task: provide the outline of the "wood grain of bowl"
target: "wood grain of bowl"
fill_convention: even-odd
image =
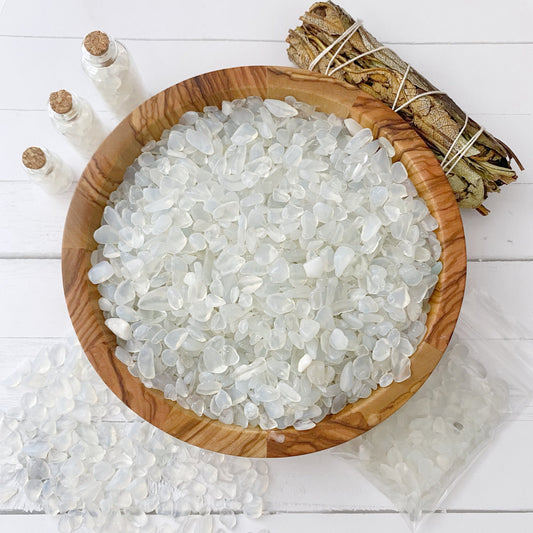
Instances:
[[[325,76],[293,68],[258,66],[235,68],[207,73],[174,85],[146,101],[123,120],[101,145],[85,169],[74,194],[65,224],[62,253],[63,284],[70,317],[85,353],[98,373],[114,393],[137,414],[166,432],[188,443],[222,453],[253,457],[282,457],[306,454],[334,446],[356,437],[379,423],[404,404],[421,386],[436,366],[448,344],[460,311],[466,275],[466,255],[462,222],[454,196],[437,160],[422,140],[406,122],[382,103],[357,88]],[[100,226],[103,210],[111,193],[121,182],[126,169],[140,153],[143,145],[153,139],[158,140],[164,130],[177,123],[183,113],[190,110],[201,110],[208,105],[220,106],[222,101],[245,97],[254,94],[266,98],[282,98],[288,95],[316,106],[319,110],[354,119],[378,136],[386,137],[396,149],[395,160],[401,160],[407,169],[410,178],[439,224],[437,235],[441,243],[443,270],[430,301],[431,307],[427,322],[427,334],[411,358],[412,375],[408,380],[375,390],[369,397],[347,406],[337,414],[328,416],[314,428],[306,431],[290,429],[268,431],[225,424],[195,414],[164,398],[162,392],[147,388],[114,356],[116,339],[104,324],[104,317],[98,306],[99,293],[88,277],[91,252],[97,247],[92,234]]]

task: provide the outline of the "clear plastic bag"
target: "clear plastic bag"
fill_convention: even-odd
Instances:
[[[503,319],[496,303],[487,296],[476,292],[467,295],[456,331],[448,349],[434,372],[417,393],[397,412],[367,433],[337,448],[334,452],[355,463],[358,470],[373,484],[384,493],[404,516],[414,531],[425,516],[434,512],[452,487],[490,442],[495,434],[506,421],[521,413],[533,396],[533,361],[517,350],[516,342],[494,342],[495,338],[521,338],[526,330],[523,326],[511,324]]]

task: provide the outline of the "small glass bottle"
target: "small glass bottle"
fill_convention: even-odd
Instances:
[[[94,84],[107,104],[120,120],[128,114],[145,100],[147,96],[137,71],[124,45],[107,34],[100,31],[94,31],[85,36],[82,47],[82,67]]]
[[[86,100],[65,90],[61,90],[50,94],[48,107],[51,120],[56,130],[65,136],[78,151],[83,155],[90,158],[106,136],[106,131],[90,105]]]
[[[73,180],[73,173],[71,169],[65,165],[61,159],[55,154],[47,150],[36,147],[29,147],[22,153],[22,162],[25,170],[35,183],[39,184],[48,194],[60,194],[66,191],[70,186]]]

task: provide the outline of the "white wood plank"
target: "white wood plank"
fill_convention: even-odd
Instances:
[[[533,185],[528,185],[518,182],[508,186],[504,186],[499,194],[491,194],[483,204],[492,211],[488,216],[483,217],[474,210],[466,209],[461,210],[467,246],[467,258],[474,260],[507,259],[533,259],[533,239],[531,239],[531,229],[533,225],[533,211],[530,207],[533,203]]]
[[[34,145],[43,145],[60,155],[74,170],[77,177],[86,165],[86,159],[82,158],[63,137],[53,130],[47,112],[43,110],[0,110],[0,137],[3,141],[0,147],[0,158],[3,162],[3,166],[0,181],[7,180],[24,180],[28,179],[22,168],[20,161],[20,155],[27,146]],[[528,147],[531,132],[533,128],[533,115],[474,115],[473,118],[485,126],[490,131],[498,135],[512,146],[527,171],[519,173],[519,183],[533,183],[533,152]],[[111,131],[116,123],[110,111],[100,111],[99,116]]]
[[[505,65],[507,76],[525,78],[529,84],[533,79],[533,71],[526,69],[523,75],[519,73],[520,65],[531,61],[533,57],[533,45],[515,45],[511,46],[490,44],[468,45],[436,45],[417,46],[395,45],[394,50],[442,91],[446,91],[464,111],[470,114],[493,113],[526,113],[531,114],[533,110],[532,103],[522,90],[513,84],[513,95],[511,99],[506,91],[497,90],[489,81],[488,73],[493,70],[495,64]],[[514,137],[505,140],[512,146]],[[518,102],[523,98],[529,101]],[[498,136],[500,132],[493,132]]]
[[[0,217],[0,255],[4,257],[59,257],[61,253],[61,242],[65,218],[74,189],[75,184],[66,192],[60,195],[49,195],[36,184],[27,181],[0,182],[0,203],[2,210]]]
[[[421,46],[395,45],[394,49],[442,90],[447,91],[469,113],[531,114],[533,110],[529,89],[533,80],[533,71],[522,66],[533,60],[533,44],[499,45],[438,45]],[[28,39],[12,37],[0,37],[0,60],[4,69],[4,79],[17,81],[0,85],[0,109],[42,109],[50,91],[65,87],[87,97],[99,111],[106,108],[81,70],[79,44],[76,40],[56,38]],[[206,71],[233,66],[267,64],[289,65],[285,44],[278,42],[192,42],[124,40],[141,72],[149,93],[153,94],[179,81]],[[499,90],[487,82],[487,73],[492,71],[495,64],[506,64],[506,76],[513,80],[513,97],[509,98],[508,92]],[[31,64],[33,69],[21,69],[20,64]],[[506,141],[512,145],[513,137]],[[161,58],[173,58],[162,62]]]
[[[2,294],[2,302],[0,310],[0,337],[60,337],[70,330],[70,323],[63,295],[61,273],[59,260],[9,260],[0,260],[0,294]]]
[[[63,225],[75,184],[63,195],[55,196],[48,195],[35,184],[22,178],[14,181],[0,181],[0,203],[2,210],[0,217],[0,257],[59,257],[60,253]],[[533,225],[533,211],[529,208],[533,203],[533,184],[516,183],[503,188],[501,194],[492,194],[484,204],[493,211],[489,216],[483,217],[473,210],[462,210],[462,214],[467,242],[468,259],[473,260],[499,260],[533,259],[533,240],[530,235],[530,229]]]
[[[412,530],[398,513],[306,513],[299,513],[266,515],[256,520],[240,517],[237,526],[232,531],[236,533],[258,533],[265,531],[272,533],[322,533],[326,531],[338,533],[352,533],[360,530],[371,532],[393,531],[397,533],[407,533]],[[472,533],[473,531],[487,533],[499,533],[503,530],[515,533],[529,533],[533,527],[533,513],[507,513],[496,512],[487,514],[479,513],[439,513],[428,518],[419,530],[424,533]],[[57,533],[57,519],[41,515],[0,515],[0,530],[11,533]],[[180,523],[177,519],[173,521],[158,516],[154,523]],[[185,529],[175,529],[184,533],[191,533]]]
[[[528,335],[524,338],[533,339],[533,301],[531,297],[531,279],[533,279],[533,262],[522,261],[512,262],[502,262],[498,261],[490,262],[479,262],[473,261],[468,264],[467,275],[467,286],[471,289],[487,293],[498,302],[505,322],[525,324],[528,329]],[[484,334],[486,339],[501,339],[503,334],[503,338],[515,338],[506,334],[505,327],[501,325],[501,329],[485,329]]]
[[[75,92],[88,99],[97,111],[105,110],[106,106],[82,70],[80,63],[80,43],[72,39],[28,39],[8,37],[0,37],[0,61],[4,66],[4,79],[17,81],[0,85],[0,109],[43,109],[50,92],[62,87]],[[233,42],[216,43],[216,54],[213,42],[130,41],[124,40],[139,69],[149,94],[154,94],[178,82],[201,73],[217,69],[245,65],[276,64],[290,65],[283,43],[269,42],[255,42],[251,43]],[[32,64],[32,69],[21,69],[20,64]]]
[[[193,2],[185,6],[181,3],[162,0],[153,0],[149,6],[141,0],[116,0],[112,2],[96,1],[88,3],[81,0],[57,0],[46,2],[33,2],[30,10],[23,1],[8,0],[0,24],[0,34],[15,35],[81,36],[94,29],[103,29],[121,37],[191,39],[269,39],[284,40],[288,29],[297,25],[298,19],[312,4],[307,0],[273,0],[261,3],[242,0],[220,0],[216,2]],[[530,21],[533,17],[532,4],[526,0],[512,0],[506,4],[505,16],[502,16],[501,5],[496,2],[449,0],[445,8],[433,12],[423,0],[407,0],[403,2],[367,2],[363,4],[354,0],[344,0],[341,5],[354,17],[362,18],[369,30],[385,41],[400,42],[531,41]]]
[[[488,131],[500,139],[509,146],[517,156],[525,170],[521,172],[515,162],[512,167],[517,171],[519,183],[533,183],[533,152],[530,147],[531,131],[533,131],[533,111],[532,113],[521,115],[503,115],[498,113],[476,114],[472,114],[472,117]]]

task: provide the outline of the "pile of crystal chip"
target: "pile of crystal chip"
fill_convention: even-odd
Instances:
[[[267,467],[264,462],[209,452],[177,440],[136,416],[105,385],[91,366],[77,343],[60,343],[46,348],[8,379],[8,385],[23,390],[19,406],[0,413],[0,508],[20,508],[59,516],[59,533],[75,531],[166,533],[177,531],[208,533],[233,529],[242,514],[255,518],[262,514],[263,497],[268,485]],[[165,517],[172,522],[160,525]]]
[[[117,336],[116,356],[147,386],[163,390],[166,397],[201,415],[246,427],[310,429],[329,413],[338,413],[348,404],[370,395],[372,390],[410,377],[410,358],[425,333],[428,300],[440,272],[440,245],[433,231],[437,225],[400,162],[392,163],[393,147],[384,139],[373,139],[371,131],[350,120],[316,111],[313,107],[288,96],[285,101],[250,97],[183,114],[178,124],[163,133],[161,140],[148,143],[110,199],[94,237],[99,246],[93,255],[89,277],[102,294],[99,303],[109,329]]]

